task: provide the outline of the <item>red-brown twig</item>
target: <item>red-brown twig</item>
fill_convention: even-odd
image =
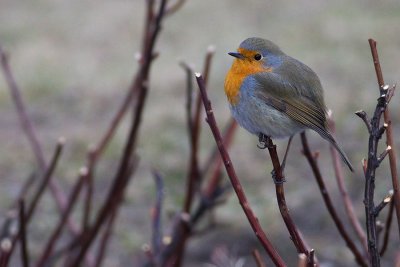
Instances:
[[[153,172],[153,176],[155,181],[156,187],[156,202],[154,207],[152,211],[152,249],[153,253],[157,256],[160,255],[162,243],[162,227],[161,218],[162,206],[164,194],[164,185],[163,178],[160,173],[154,170]]]
[[[380,256],[382,257],[386,251],[388,245],[389,237],[391,226],[393,216],[394,208],[394,203],[393,198],[392,201],[390,203],[388,211],[387,216],[385,223],[384,231],[384,235],[381,248],[380,251]]]
[[[23,266],[24,267],[29,267],[30,264],[27,241],[26,228],[25,205],[23,200],[19,200],[19,219],[20,229],[21,249],[21,255]]]
[[[186,62],[182,61],[181,63],[180,61],[180,66],[185,70],[186,74],[186,116],[189,139],[189,144],[192,144],[193,140],[193,123],[192,108],[193,98],[192,100],[193,90],[193,73],[194,75],[193,67],[186,63]]]
[[[29,142],[39,167],[41,171],[45,171],[47,167],[43,151],[40,145],[37,137],[31,120],[27,113],[25,105],[19,88],[14,78],[13,74],[9,65],[7,56],[3,50],[0,45],[0,58],[2,69],[4,75],[12,96],[13,101],[15,105],[22,128]],[[60,187],[56,181],[52,180],[49,185],[50,189],[58,207],[61,213],[63,211],[66,204],[66,198],[63,192]],[[77,232],[76,225],[71,222],[70,227],[71,231],[75,233]],[[33,176],[25,182],[29,185],[32,183]]]
[[[315,177],[321,193],[326,206],[332,218],[333,219],[338,230],[345,242],[355,257],[357,263],[361,266],[367,267],[368,265],[363,256],[359,251],[354,243],[352,239],[347,232],[344,226],[333,205],[332,201],[330,197],[316,160],[311,151],[309,147],[307,139],[304,131],[301,135],[301,139],[303,148],[303,152],[309,163]]]
[[[85,184],[86,188],[84,200],[84,205],[82,217],[82,227],[83,231],[87,230],[89,227],[90,220],[92,207],[93,184],[93,170],[94,169],[88,168],[88,173],[85,177]]]
[[[344,178],[343,170],[341,166],[339,155],[336,149],[331,145],[330,147],[330,151],[333,163],[334,170],[336,179],[338,186],[340,192],[344,203],[345,210],[350,222],[350,224],[353,228],[364,250],[364,254],[368,256],[368,248],[366,235],[355,213],[353,204],[350,198],[345,185]],[[335,123],[332,117],[332,113],[330,111],[328,118],[328,122],[329,128],[334,137],[336,133]]]
[[[298,253],[303,253],[309,256],[309,251],[298,230],[289,213],[289,210],[286,204],[286,202],[283,184],[285,180],[283,175],[283,171],[277,154],[276,145],[274,145],[271,138],[267,137],[266,143],[271,159],[273,166],[273,178],[275,183],[276,195],[279,208],[282,217],[288,230],[292,240],[296,248]]]
[[[210,179],[203,193],[204,196],[209,198],[209,197],[213,196],[215,191],[218,187],[220,183],[221,177],[221,172],[223,164],[223,162],[221,158],[218,154],[213,151],[210,156],[208,161],[214,163],[214,167],[215,166]],[[224,145],[227,149],[231,145],[236,128],[237,130],[237,125],[236,121],[232,118],[231,118],[226,127],[222,135]],[[207,169],[202,172],[206,173]]]
[[[255,248],[252,252],[253,257],[257,265],[257,267],[266,267],[266,266],[258,250],[256,249]]]
[[[388,108],[386,108],[383,115],[384,117],[384,122],[387,123],[386,136],[386,144],[392,148],[389,152],[389,160],[392,180],[394,195],[394,203],[396,212],[399,235],[400,238],[400,191],[398,179],[398,174],[396,162],[396,155],[394,147],[393,136],[393,132],[391,122],[390,112]],[[379,88],[381,88],[385,85],[381,68],[378,54],[376,46],[377,46],[377,42],[372,39],[368,39],[370,46],[373,60],[376,74]]]
[[[207,117],[207,121],[213,134],[215,140],[218,147],[231,183],[233,187],[244,212],[255,234],[274,263],[278,266],[286,266],[283,260],[268,239],[259,222],[258,219],[253,212],[248,202],[240,182],[237,176],[229,155],[224,146],[213,112],[210,101],[208,98],[205,86],[204,80],[200,74],[196,74],[197,83],[198,83]]]
[[[22,128],[29,142],[38,164],[41,169],[45,169],[46,164],[43,152],[35,132],[31,121],[26,110],[20,90],[14,78],[13,74],[9,65],[8,59],[6,54],[0,45],[0,52],[1,64],[4,76],[9,87],[12,98],[15,105]]]
[[[198,93],[195,107],[194,116],[192,120],[191,145],[191,150],[189,173],[185,199],[184,203],[183,212],[189,213],[193,199],[195,191],[196,186],[198,186],[200,182],[200,175],[198,159],[198,154],[199,140],[201,129],[200,119],[201,115],[201,98],[200,93]],[[214,49],[209,48],[207,52],[204,67],[205,77],[209,77],[209,71],[211,67],[211,61],[214,54]]]
[[[101,266],[105,256],[107,247],[111,236],[115,220],[117,216],[117,209],[115,209],[111,214],[106,225],[102,236],[100,240],[100,243],[97,255],[95,264],[93,266],[99,267]]]
[[[39,267],[44,266],[46,262],[51,256],[52,252],[59,237],[63,228],[67,221],[72,211],[85,180],[85,176],[87,176],[88,172],[87,168],[83,167],[80,171],[78,179],[72,190],[68,199],[67,206],[65,210],[62,215],[58,224],[52,233],[40,257],[35,266]]]
[[[201,100],[200,93],[198,93],[195,108],[194,115],[191,109],[193,103],[187,103],[187,116],[193,117],[187,122],[192,124],[189,126],[190,154],[189,165],[186,183],[185,195],[182,210],[183,214],[190,214],[193,200],[201,183],[202,176],[200,172],[198,155],[199,145],[199,141],[201,130],[200,118],[201,116]],[[184,221],[180,221],[181,235],[182,237],[176,253],[173,257],[173,260],[168,260],[169,264],[173,262],[174,266],[181,266],[183,256],[185,248],[185,244],[189,236],[189,229]],[[215,50],[208,49],[205,60],[204,69],[208,74],[211,65],[211,61]],[[191,73],[190,68],[186,65],[187,73]],[[191,96],[187,95],[187,101],[192,101]],[[187,88],[187,93],[191,94],[191,88]],[[188,87],[192,85],[189,82]]]
[[[24,223],[27,225],[29,222],[40,199],[52,176],[60,156],[65,142],[64,138],[60,138],[57,144],[54,154],[52,158],[49,166],[45,172],[42,180],[39,184],[37,189],[33,196],[32,200],[28,208],[24,217]],[[20,233],[19,233],[10,240],[10,249],[6,251],[2,251],[0,257],[2,260],[2,266],[7,266],[11,255],[20,236]]]
[[[61,137],[58,141],[54,154],[50,163],[49,167],[45,173],[42,181],[34,194],[33,198],[27,210],[26,216],[26,220],[28,223],[30,219],[33,214],[38,202],[49,182],[52,176],[57,164],[62,151],[63,147],[65,143],[65,139]]]

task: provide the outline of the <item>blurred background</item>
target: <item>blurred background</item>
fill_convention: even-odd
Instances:
[[[319,75],[325,90],[326,105],[333,111],[336,122],[338,141],[357,169],[354,174],[345,169],[347,186],[360,219],[364,218],[363,193],[363,177],[360,162],[366,156],[368,136],[364,124],[353,113],[361,108],[371,114],[375,106],[378,90],[367,38],[377,39],[380,58],[386,83],[395,84],[400,78],[400,1],[293,1],[188,0],[179,11],[166,19],[156,49],[160,54],[153,65],[150,82],[150,91],[144,114],[139,145],[140,165],[127,191],[126,201],[115,227],[115,235],[110,246],[105,266],[126,266],[142,255],[141,246],[150,241],[150,209],[156,199],[151,168],[159,170],[165,178],[164,226],[167,232],[173,214],[180,209],[183,197],[189,147],[185,117],[185,73],[178,64],[179,60],[194,64],[196,70],[200,72],[208,46],[213,45],[216,50],[210,74],[209,91],[216,117],[221,128],[231,116],[223,90],[224,77],[232,61],[227,52],[234,51],[243,39],[254,36],[270,39],[280,46],[282,50],[310,66]],[[79,168],[84,164],[88,147],[99,140],[119,106],[137,68],[135,53],[139,52],[145,9],[145,0],[18,1],[2,0],[0,4],[0,43],[10,56],[10,62],[48,161],[58,137],[63,136],[68,140],[55,176],[66,186],[75,181]],[[288,206],[298,226],[324,266],[354,266],[353,257],[345,246],[325,208],[307,162],[301,154],[300,140],[296,137],[287,162],[285,187]],[[273,183],[270,177],[271,165],[266,151],[256,149],[257,138],[238,128],[231,150],[232,159],[252,206],[269,236],[282,255],[290,262],[296,259],[295,251],[277,208]],[[253,234],[235,196],[231,195],[215,212],[216,228],[190,239],[185,266],[212,266],[216,254],[223,253],[247,266],[255,266],[250,251],[259,244]],[[37,169],[33,155],[23,134],[3,76],[0,80],[0,212],[2,218],[26,178]],[[106,193],[127,134],[128,120],[119,130],[98,167],[96,197],[100,198]],[[320,151],[319,162],[335,204],[343,217],[343,207],[333,174],[328,144],[311,131],[308,135],[313,149]],[[31,225],[31,241],[39,240],[58,219],[52,198],[46,194]],[[378,172],[376,194],[378,202],[391,187],[386,162]],[[201,160],[204,160],[214,143],[207,124],[202,123]],[[399,100],[395,94],[391,107],[395,135],[399,133]],[[286,140],[277,141],[280,155],[285,151]],[[400,245],[394,230],[390,250]],[[32,253],[39,251],[40,247],[31,246]],[[395,138],[397,152],[399,148],[399,139]],[[383,263],[390,265],[391,259]]]

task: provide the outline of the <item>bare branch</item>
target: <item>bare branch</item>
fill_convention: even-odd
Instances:
[[[386,251],[388,245],[389,237],[392,221],[394,209],[394,203],[393,199],[390,203],[389,208],[386,219],[384,229],[384,235],[381,248],[380,251],[380,256],[382,257]]]
[[[391,174],[394,193],[394,203],[396,212],[398,228],[399,236],[400,238],[400,189],[399,187],[396,154],[394,149],[389,150],[389,158]],[[370,46],[376,74],[379,87],[380,89],[385,85],[381,68],[378,54],[377,49],[377,42],[372,39],[368,39]],[[393,134],[392,126],[390,122],[391,122],[391,118],[390,113],[387,107],[384,112],[384,121],[388,123],[388,127],[386,131],[386,142],[387,146],[394,147]],[[395,87],[393,84],[393,90],[387,94],[387,98],[386,101],[389,102],[393,94]]]
[[[28,207],[26,215],[26,222],[29,222],[30,219],[33,214],[37,204],[39,200],[51,178],[55,169],[62,151],[63,147],[65,143],[65,139],[61,137],[58,141],[53,157],[51,160],[50,164],[43,177],[43,179],[34,195],[29,207]]]
[[[77,181],[72,190],[68,199],[67,206],[65,210],[62,215],[58,224],[52,233],[40,257],[35,266],[38,267],[44,266],[47,260],[48,260],[52,253],[56,243],[67,220],[76,202],[77,198],[86,179],[84,177],[88,175],[88,171],[86,167],[83,167],[79,172],[79,177]]]
[[[312,155],[305,133],[304,132],[300,134],[303,147],[304,154],[306,157],[314,174],[321,193],[326,206],[331,216],[334,221],[337,228],[342,237],[353,254],[357,262],[360,266],[367,267],[368,265],[365,259],[359,251],[354,243],[352,239],[347,232],[344,226],[333,205],[332,201],[330,197],[316,160]]]
[[[275,185],[276,192],[276,196],[280,212],[283,219],[298,253],[303,253],[309,256],[309,250],[305,242],[301,236],[296,226],[289,213],[289,209],[286,204],[284,189],[283,185],[285,180],[283,174],[283,170],[280,163],[277,152],[276,147],[273,143],[271,138],[267,137],[266,142],[266,146],[269,152],[273,166],[273,177]]]
[[[353,228],[364,250],[364,254],[368,256],[368,251],[367,238],[359,220],[358,219],[354,210],[353,202],[352,202],[345,186],[343,170],[340,163],[340,158],[338,153],[336,149],[331,145],[330,147],[330,151],[333,163],[334,170],[336,179],[340,193],[341,193],[344,204],[345,209],[351,225]],[[335,138],[336,133],[336,129],[334,119],[333,121],[332,113],[329,113],[328,120],[329,129]],[[366,166],[365,159],[364,161],[363,167]]]
[[[286,265],[268,239],[259,222],[257,218],[254,214],[247,200],[247,198],[244,192],[231,161],[230,157],[223,144],[220,132],[216,123],[212,109],[210,100],[208,98],[206,90],[204,81],[201,75],[197,73],[196,76],[197,82],[201,93],[202,99],[206,112],[207,117],[207,121],[209,125],[214,137],[224,163],[227,172],[232,185],[238,198],[244,212],[254,232],[266,251],[269,255],[274,263],[278,266],[286,266]]]
[[[256,249],[255,249],[252,251],[253,257],[257,265],[257,267],[266,267],[266,266],[258,250]]]
[[[156,256],[160,255],[161,248],[162,244],[162,228],[161,219],[162,205],[164,194],[164,184],[163,180],[164,180],[160,173],[155,170],[153,170],[153,176],[155,181],[156,187],[156,203],[153,209],[152,214],[152,220],[153,224],[152,229],[152,248],[153,252]]]
[[[393,190],[390,190],[389,194],[383,198],[383,200],[375,207],[374,212],[375,216],[377,217],[381,211],[388,203],[392,202],[393,194]]]
[[[27,245],[26,223],[25,210],[25,205],[23,200],[20,200],[19,203],[20,206],[19,211],[19,221],[20,227],[19,232],[20,230],[21,248],[21,255],[22,259],[23,267],[29,267],[30,263],[28,250]]]

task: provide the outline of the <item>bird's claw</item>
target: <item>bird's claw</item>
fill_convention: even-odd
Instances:
[[[271,175],[273,180],[276,185],[280,185],[284,183],[285,182],[287,181],[284,178],[283,173],[282,175],[282,179],[277,179],[277,175],[275,169],[271,171]]]
[[[271,142],[271,141],[270,137],[265,135],[261,133],[259,135],[259,144],[257,144],[257,147],[260,149],[270,148],[272,147]]]

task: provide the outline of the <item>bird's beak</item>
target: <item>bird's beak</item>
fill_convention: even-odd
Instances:
[[[244,59],[244,57],[241,53],[235,52],[231,52],[227,53],[231,56],[232,56],[239,59]]]

